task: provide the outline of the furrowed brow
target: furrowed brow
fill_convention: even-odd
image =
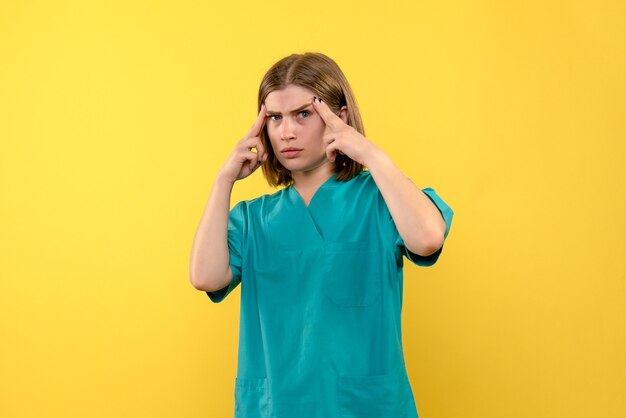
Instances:
[[[290,112],[290,113],[294,114],[295,113],[299,113],[299,112],[308,108],[313,105],[310,103],[308,103],[295,109]],[[269,115],[282,115],[280,112],[276,111],[268,110],[267,113]]]

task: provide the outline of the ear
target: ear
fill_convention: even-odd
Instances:
[[[343,121],[343,122],[347,124],[348,122],[348,117],[347,106],[344,105],[340,110],[340,114],[339,115]]]

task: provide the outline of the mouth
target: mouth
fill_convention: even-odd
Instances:
[[[287,158],[294,158],[298,156],[302,150],[297,148],[290,147],[282,150],[281,149],[281,154],[282,154]]]

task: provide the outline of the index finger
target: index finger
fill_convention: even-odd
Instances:
[[[262,103],[260,111],[258,116],[253,126],[249,132],[248,136],[251,137],[259,136],[260,133],[263,128],[266,118],[267,115],[264,103]]]
[[[328,126],[333,127],[340,126],[337,124],[344,124],[343,120],[338,116],[334,113],[330,109],[325,102],[318,98],[314,98],[313,102],[314,108],[319,115]]]

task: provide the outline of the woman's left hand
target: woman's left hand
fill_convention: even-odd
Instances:
[[[377,149],[375,145],[355,129],[347,124],[338,116],[332,112],[325,102],[314,99],[313,106],[316,112],[320,115],[326,126],[323,136],[323,140],[327,145],[326,151],[327,157],[331,162],[335,161],[337,152],[345,155],[357,162],[367,167],[367,162],[369,158]]]

